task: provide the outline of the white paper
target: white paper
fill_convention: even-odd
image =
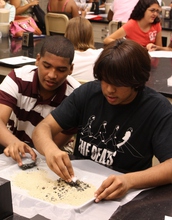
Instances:
[[[165,216],[164,220],[172,220],[172,217],[168,216]]]
[[[151,57],[158,57],[161,58],[159,57],[164,58],[172,58],[172,51],[150,51],[148,52]]]
[[[88,14],[84,17],[87,19],[90,19],[98,17],[98,15],[92,15]]]
[[[168,78],[167,81],[167,86],[170,87],[172,86],[172,76]]]
[[[58,177],[54,172],[50,170],[46,163],[45,159],[39,158],[37,158],[38,164],[37,166],[30,169],[27,170],[29,171],[25,171],[21,170],[17,164],[13,165],[8,168],[1,171],[0,172],[0,177],[4,178],[11,181],[12,190],[13,196],[16,198],[20,198],[18,197],[23,196],[23,199],[26,203],[27,198],[31,197],[29,199],[35,201],[33,200],[39,201],[39,199],[32,197],[29,194],[26,189],[22,189],[14,185],[13,180],[14,175],[16,175],[18,173],[24,172],[28,172],[37,171],[37,169],[42,169],[46,171],[48,176],[47,177],[54,181],[58,179]],[[101,185],[102,181],[106,179],[106,177],[104,176],[95,174],[78,169],[73,166],[75,174],[75,177],[81,181],[94,185],[96,188],[97,190],[100,185]],[[95,199],[93,194],[93,197],[89,200],[86,202],[82,204],[77,206],[73,206],[65,204],[56,204],[57,209],[58,208],[62,208],[67,209],[67,208],[72,209],[78,209],[81,213],[81,209],[82,209],[91,202],[93,202]],[[51,203],[47,203],[51,206],[53,204]],[[16,203],[20,203],[20,201],[16,201]],[[41,201],[41,202],[46,203],[48,202]],[[32,204],[31,202],[30,206]],[[36,205],[33,206],[36,207]]]
[[[37,60],[35,58],[31,58],[24,56],[18,56],[16,57],[12,57],[8,58],[0,59],[0,62],[7,64],[13,65],[22,64],[34,62]]]
[[[52,220],[89,220],[87,219],[95,220],[99,219],[101,220],[105,220],[109,219],[119,206],[123,205],[129,202],[143,190],[130,190],[123,198],[113,201],[102,201],[98,203],[91,202],[84,206],[80,207],[80,209],[67,209],[64,207],[59,207],[55,205],[35,199],[31,197],[20,194],[16,194],[12,193],[13,209],[14,213],[30,218],[31,218],[38,214]],[[120,175],[122,173],[117,172],[90,160],[73,160],[72,162],[74,169],[78,169],[83,171],[90,172],[96,179],[97,174],[101,176],[106,177],[112,174],[116,175]],[[15,161],[11,158],[7,157],[2,153],[0,156],[0,173],[5,173],[4,169],[5,170],[10,170],[14,166],[18,169]],[[42,159],[45,158],[36,151],[37,155]],[[96,182],[100,185],[100,180]],[[7,171],[5,175],[7,176]]]

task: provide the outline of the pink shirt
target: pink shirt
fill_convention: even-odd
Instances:
[[[126,38],[129,39],[133,40],[138,43],[145,47],[148,43],[155,43],[157,34],[161,31],[161,27],[160,23],[154,24],[153,23],[151,27],[148,32],[143,32],[140,28],[137,21],[132,19],[130,19],[127,23],[122,26],[124,29],[126,33]]]
[[[111,12],[112,10],[114,14],[113,16],[113,20],[118,21],[127,22],[129,18],[131,13],[138,1],[139,0],[130,0],[132,1],[126,0],[114,0],[110,9],[111,9]]]

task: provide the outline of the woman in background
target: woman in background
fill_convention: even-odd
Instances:
[[[75,79],[81,82],[84,81],[91,81],[95,79],[93,75],[93,67],[95,62],[99,56],[103,49],[103,48],[99,49],[95,49],[94,42],[93,29],[91,24],[89,20],[88,20],[83,17],[75,17],[70,20],[66,29],[65,36],[67,38],[73,43],[75,50],[74,61],[73,59],[74,66],[73,70],[72,75]]]
[[[38,5],[39,4],[39,0],[10,0],[10,4],[14,5],[16,9],[16,15],[27,16],[32,16],[32,6]]]
[[[78,8],[74,0],[49,0],[47,7],[47,12],[50,12],[63,13],[67,15],[69,19],[75,17],[79,16]]]
[[[6,9],[10,11],[9,16],[9,23],[14,20],[16,13],[16,8],[12,5],[6,2],[9,0],[0,0],[0,10],[2,8]]]
[[[107,44],[117,39],[125,37],[129,39],[133,40],[145,47],[148,45],[146,44],[152,43],[158,46],[162,46],[161,28],[159,15],[161,11],[161,8],[157,0],[139,0],[135,7],[134,8],[131,14],[128,22],[121,27],[116,31],[104,39],[104,44]]]

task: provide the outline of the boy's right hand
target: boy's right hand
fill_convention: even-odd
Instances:
[[[56,145],[54,148],[49,147],[46,151],[45,154],[46,161],[49,168],[65,181],[70,182],[74,176],[74,172],[73,169],[68,153],[59,149]]]
[[[8,157],[12,157],[18,164],[20,167],[22,164],[22,157],[25,157],[27,152],[28,153],[31,155],[31,159],[35,161],[37,156],[34,150],[28,145],[24,142],[20,141],[18,142],[16,142],[9,145],[4,149],[4,154]]]

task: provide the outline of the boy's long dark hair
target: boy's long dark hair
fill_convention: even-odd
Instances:
[[[95,63],[94,68],[94,77],[99,80],[102,80],[110,84],[117,86],[131,87],[139,90],[143,88],[146,82],[149,78],[151,67],[151,62],[150,57],[146,49],[137,43],[131,40],[119,39],[112,42],[106,46]]]

